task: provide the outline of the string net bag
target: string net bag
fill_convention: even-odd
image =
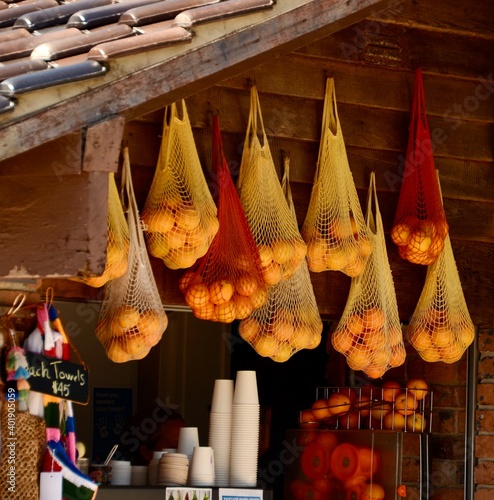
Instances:
[[[334,349],[345,356],[349,367],[354,370],[362,370],[369,378],[380,378],[388,369],[403,365],[406,356],[394,285],[387,254],[382,220],[378,204],[375,182],[375,175],[372,171],[370,181],[366,220],[373,250],[361,275],[352,279],[347,302],[341,319],[330,338]],[[374,205],[375,216],[371,207]]]
[[[163,308],[150,263],[143,231],[140,224],[139,215],[132,184],[128,149],[124,148],[123,154],[124,158],[123,164],[122,181],[128,201],[128,223],[130,240],[129,249],[128,267],[126,273],[121,277],[107,283],[104,290],[104,295],[96,327],[96,336],[102,344],[109,359],[118,363],[145,358],[151,348],[159,342],[168,324],[168,318]]]
[[[475,338],[475,328],[469,313],[464,296],[451,244],[449,233],[446,237],[443,249],[433,264],[428,267],[423,289],[407,330],[407,339],[425,361],[432,362],[441,361],[445,363],[453,363],[459,360]]]
[[[128,224],[123,209],[115,179],[115,175],[112,171],[109,175],[108,218],[106,261],[104,271],[101,276],[87,277],[77,277],[72,280],[82,282],[93,287],[102,287],[110,280],[120,277],[126,272],[127,268],[129,245],[129,235]]]
[[[164,119],[162,141],[155,174],[143,209],[141,218],[144,224],[146,240],[150,254],[161,259],[169,269],[188,269],[201,257],[205,255],[218,229],[217,210],[206,182],[197,151],[186,107],[185,100],[166,106]]]
[[[248,123],[237,186],[241,202],[250,228],[258,248],[261,260],[263,276],[267,286],[272,286],[289,277],[300,267],[305,258],[306,252],[306,246],[300,234],[297,223],[293,219],[281,186],[271,154],[263,122],[257,87],[252,86],[250,96],[250,110]]]
[[[239,325],[239,333],[242,338],[251,345],[259,355],[270,358],[276,362],[284,362],[297,352],[303,349],[314,349],[321,343],[322,324],[311,281],[307,263],[305,259],[298,269],[288,278],[268,288],[268,297],[266,302],[261,308],[257,309],[247,318],[241,321]],[[282,183],[282,188],[286,197],[293,218],[296,222],[296,216],[289,183],[289,157],[284,158],[284,173]]]
[[[219,228],[205,256],[199,260],[195,266],[184,273],[179,280],[179,286],[185,298],[186,303],[190,306],[195,316],[201,319],[227,323],[248,317],[254,309],[261,306],[267,299],[267,288],[262,275],[260,257],[226,161],[223,151],[219,121],[219,115],[214,115],[212,128],[213,134],[212,163],[218,186],[218,208]]]
[[[307,257],[309,268],[312,272],[340,271],[351,277],[359,276],[363,271],[372,249],[360,203],[348,161],[336,104],[334,78],[327,78],[321,136],[318,159],[312,191],[306,216],[301,233],[307,245]]]
[[[442,202],[441,195],[434,165],[433,151],[426,111],[423,82],[421,70],[415,70],[414,93],[405,164],[403,170],[402,181],[398,204],[391,233],[392,240],[398,247],[399,255],[404,259],[416,264],[429,265],[434,262],[443,249],[446,236],[449,230]]]

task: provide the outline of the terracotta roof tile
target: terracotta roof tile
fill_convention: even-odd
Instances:
[[[273,0],[58,0],[24,0],[18,1],[0,0],[0,113],[8,112],[15,107],[18,95],[43,88],[96,77],[111,73],[113,60],[126,56],[147,52],[174,44],[189,43],[196,35],[195,31],[188,28],[200,23],[210,22],[244,14],[273,6]]]

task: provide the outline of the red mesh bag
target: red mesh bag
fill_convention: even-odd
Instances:
[[[391,235],[393,241],[398,247],[400,256],[412,263],[427,265],[433,264],[441,252],[449,229],[441,199],[441,195],[434,164],[432,146],[428,122],[425,111],[425,101],[422,74],[418,68],[415,73],[413,105],[403,177],[399,200]]]
[[[219,229],[204,257],[180,278],[179,285],[187,303],[197,318],[219,322],[229,323],[236,319],[243,319],[249,316],[253,310],[262,306],[267,298],[267,292],[261,269],[261,260],[236,189],[231,177],[223,152],[218,116],[213,116],[213,148],[212,155],[213,167],[219,187],[217,204],[218,208]]]

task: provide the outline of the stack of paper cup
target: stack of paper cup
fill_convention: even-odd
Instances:
[[[148,467],[144,465],[145,466],[135,465],[131,465],[131,485],[136,486],[143,486],[147,485],[147,476],[148,470],[147,472]]]
[[[256,371],[237,371],[232,408],[231,452],[230,467],[230,487],[255,487],[257,482],[260,417],[260,407],[258,397]]]
[[[189,469],[188,482],[189,486],[214,486],[215,482],[215,475],[214,452],[212,447],[201,446],[194,448],[192,459]]]
[[[233,380],[223,379],[216,379],[214,385],[212,403],[209,418],[209,445],[214,451],[215,475],[215,487],[229,487],[230,463],[231,433],[234,386]]]
[[[111,460],[110,464],[112,468],[112,477],[111,482],[112,486],[124,486],[131,485],[131,465],[130,461],[115,461]]]
[[[198,428],[196,427],[182,427],[179,432],[177,451],[179,454],[183,454],[187,456],[189,463],[192,459],[192,456],[194,448],[199,445]]]

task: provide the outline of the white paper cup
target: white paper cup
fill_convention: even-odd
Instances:
[[[194,448],[199,446],[198,427],[182,427],[179,432],[179,436],[177,449],[177,453],[186,455],[191,458]]]
[[[233,404],[239,405],[240,404],[255,405],[259,404],[256,373],[255,371],[246,370],[244,371],[238,371],[236,377],[234,393]]]
[[[227,414],[232,412],[232,408],[234,391],[234,381],[227,379],[217,379],[214,384],[213,395],[212,399],[211,412],[214,413],[225,413]]]
[[[201,481],[203,486],[214,485],[215,470],[214,455],[213,448],[208,446],[198,446],[193,449],[192,459],[189,471],[189,481],[192,483],[197,484]]]

